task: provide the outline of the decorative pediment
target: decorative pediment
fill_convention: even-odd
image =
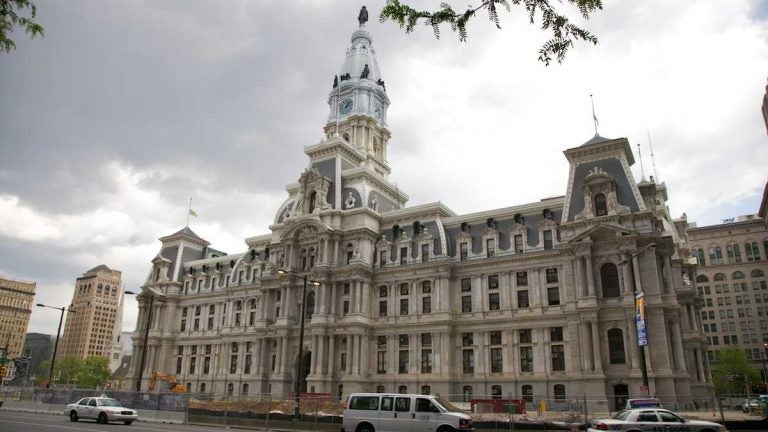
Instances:
[[[542,219],[536,226],[540,229],[555,229],[557,228],[557,224],[554,220],[550,219]]]
[[[466,231],[460,231],[457,235],[457,241],[468,240],[466,241],[471,241],[472,239],[472,237],[470,233]]]
[[[629,207],[620,205],[617,200],[617,186],[613,177],[604,172],[601,168],[597,166],[590,170],[581,187],[584,198],[584,209],[573,218],[578,220],[617,214],[630,213]]]
[[[417,241],[421,242],[426,241],[431,241],[435,238],[434,237],[428,230],[423,230],[417,237]]]
[[[629,235],[637,235],[637,232],[620,225],[611,223],[600,223],[589,228],[570,240],[569,243],[577,243],[586,240],[592,240],[616,238]]]
[[[510,226],[509,231],[511,235],[515,235],[526,234],[528,230],[527,226],[521,223],[514,223]]]
[[[377,249],[384,248],[388,248],[391,244],[387,239],[385,235],[382,235],[380,239],[377,241],[376,246]]]
[[[314,167],[310,167],[303,172],[299,179],[299,189],[295,208],[290,212],[290,216],[294,217],[306,214],[312,214],[317,213],[321,210],[327,209],[331,207],[327,200],[327,196],[331,184],[331,180],[324,176]]]
[[[397,244],[400,245],[408,245],[411,243],[411,239],[404,231],[399,237],[397,240]]]
[[[496,226],[488,226],[484,229],[483,233],[483,237],[494,237],[498,235],[498,230],[494,227]]]

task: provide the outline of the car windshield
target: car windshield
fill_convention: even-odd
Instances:
[[[620,411],[613,416],[612,419],[618,420],[622,420],[622,421],[626,420],[628,416],[630,413],[630,411],[624,410],[622,411]]]
[[[444,412],[461,412],[461,409],[460,409],[454,405],[447,401],[439,397],[436,397],[433,401],[434,404],[440,409]]]
[[[100,406],[121,407],[121,403],[113,399],[99,399],[99,404]]]

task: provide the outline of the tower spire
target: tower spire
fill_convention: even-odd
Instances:
[[[651,158],[652,162],[652,166],[654,177],[658,182],[658,175],[656,170],[655,161],[651,138],[649,131],[647,131],[647,135],[649,144]]]
[[[644,173],[644,169],[642,157],[641,148],[639,141],[637,144],[638,152],[638,157],[640,162],[641,174],[641,181],[643,181],[645,180]]]

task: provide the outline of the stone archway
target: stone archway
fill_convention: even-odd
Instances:
[[[626,402],[629,397],[629,390],[628,385],[624,384],[617,384],[613,386],[614,401],[615,407],[613,408],[617,411],[623,410],[625,406]]]

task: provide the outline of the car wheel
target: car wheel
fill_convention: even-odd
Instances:
[[[367,423],[365,423],[360,425],[359,425],[356,430],[356,432],[375,432],[373,426]]]
[[[438,428],[438,432],[453,432],[456,430],[452,427],[446,426],[442,426],[439,430]]]
[[[108,423],[108,419],[106,414],[102,412],[103,413],[100,413],[98,417],[97,422],[101,424],[106,424]]]
[[[73,410],[72,412],[71,410],[69,417],[71,422],[76,422],[80,419],[79,418],[76,412]]]
[[[131,425],[133,421],[134,420],[125,420],[124,423],[126,425]]]

